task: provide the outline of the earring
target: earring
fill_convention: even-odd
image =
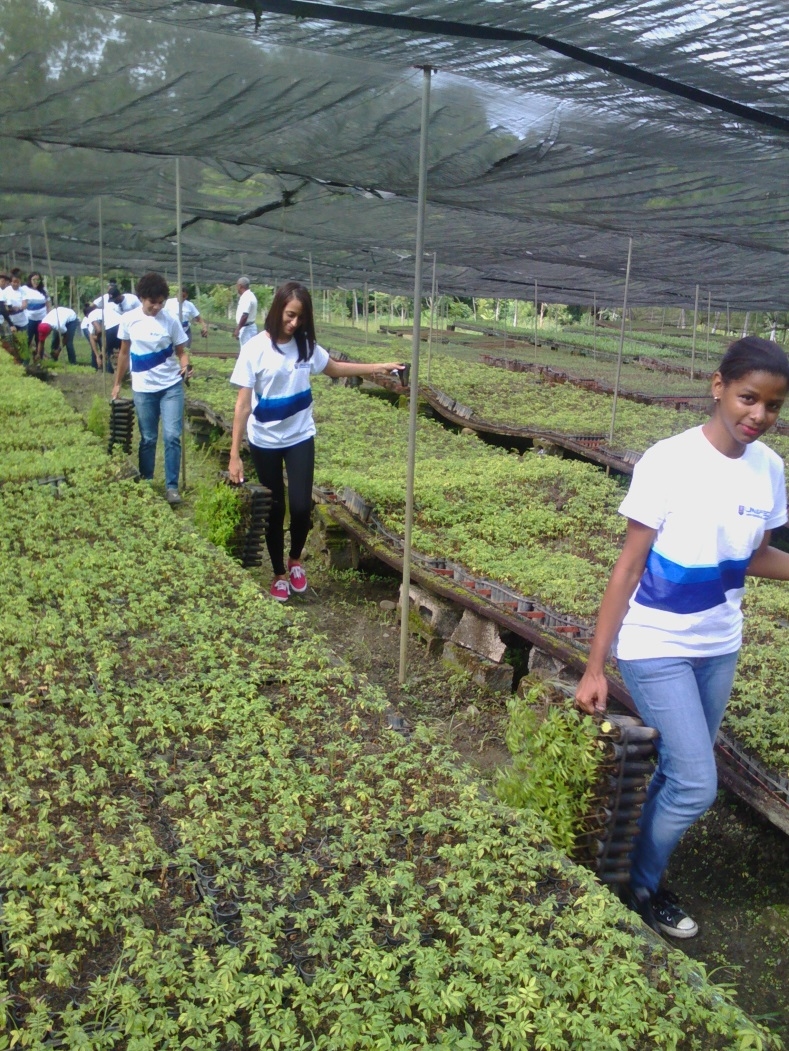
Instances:
[[[714,401],[716,404],[720,402],[720,397],[714,397]]]

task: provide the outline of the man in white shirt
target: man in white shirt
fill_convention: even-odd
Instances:
[[[165,305],[165,310],[180,321],[184,331],[188,337],[187,344],[191,348],[191,322],[194,321],[200,324],[202,338],[208,337],[208,328],[206,323],[202,318],[197,307],[188,298],[188,289],[184,286],[181,290],[180,297],[175,297],[168,299]]]
[[[234,337],[239,339],[240,347],[259,332],[256,325],[257,305],[257,300],[250,288],[250,278],[244,275],[237,280],[236,289],[240,297],[236,309],[236,327],[234,331]]]

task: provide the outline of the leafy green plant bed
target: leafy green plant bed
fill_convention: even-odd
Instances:
[[[625,492],[619,483],[588,464],[528,453],[520,457],[489,447],[471,437],[452,434],[431,420],[419,418],[413,544],[425,556],[456,560],[476,575],[505,584],[564,613],[593,620],[623,536],[624,522],[616,511]],[[407,416],[389,403],[319,381],[313,386],[318,427],[316,482],[339,493],[347,485],[372,506],[385,527],[397,537],[403,534],[407,445]],[[781,779],[788,768],[786,718],[789,705],[778,669],[782,638],[789,615],[789,595],[784,585],[748,580],[745,648],[726,727]],[[200,396],[225,414],[232,413],[233,389],[217,378],[203,383]],[[775,669],[771,675],[761,673],[760,664]]]
[[[263,599],[257,585],[220,551],[200,539],[145,486],[95,479],[91,466],[58,495],[46,487],[5,486],[0,492],[0,681],[3,778],[0,782],[0,882],[6,967],[0,975],[0,1048],[277,1048],[299,1049],[410,1048],[713,1048],[775,1046],[768,1033],[750,1022],[683,955],[639,934],[632,916],[587,874],[546,845],[542,821],[486,799],[420,727],[408,741],[386,729],[382,700],[336,663],[295,612]]]

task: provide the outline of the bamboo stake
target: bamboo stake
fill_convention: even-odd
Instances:
[[[436,267],[437,255],[434,251],[433,256],[433,262],[431,292],[431,302],[429,332],[427,366],[427,382],[430,383],[431,373],[432,340],[433,336],[435,313],[435,301],[437,292],[436,273]]]
[[[183,325],[183,313],[182,290],[183,278],[182,274],[181,205],[180,157],[175,157],[175,195],[176,217],[176,274],[178,311],[179,323]],[[181,428],[181,472],[182,488],[186,490],[187,481],[186,468],[185,434],[182,413]],[[184,376],[184,387],[186,383],[186,376]]]
[[[709,362],[710,329],[711,300],[711,294],[708,289],[707,318],[707,327],[706,350],[706,361]]]
[[[696,337],[698,318],[699,284],[696,284],[695,293],[694,316],[692,340],[691,367],[691,380],[695,379],[695,359]]]
[[[101,336],[101,354],[99,364],[102,377],[102,397],[105,402],[107,398],[106,385],[106,336],[104,324],[105,319],[104,278],[103,243],[102,198],[100,195],[98,201],[99,243],[100,294],[102,331]]]
[[[535,312],[534,327],[534,337],[535,363],[537,358],[538,336],[537,330],[538,326],[537,324],[538,304],[538,288],[536,279],[535,278],[534,287],[534,308]]]

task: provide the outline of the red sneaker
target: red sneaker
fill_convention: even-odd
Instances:
[[[295,562],[288,565],[288,571],[291,589],[296,593],[302,593],[306,591],[308,586],[306,575],[300,563]]]
[[[290,588],[288,582],[282,579],[274,579],[270,588],[270,595],[278,601],[283,602],[288,600],[290,592]]]

